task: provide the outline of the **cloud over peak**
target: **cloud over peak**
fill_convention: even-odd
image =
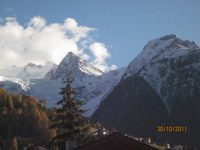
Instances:
[[[109,53],[107,48],[106,47],[103,43],[95,42],[91,44],[89,48],[92,53],[94,56],[94,60],[92,62],[93,65],[96,66],[100,69],[105,71],[109,71],[107,69],[109,68],[105,62],[106,59],[111,57]]]
[[[70,51],[74,52],[76,54],[86,60],[90,60],[90,63],[99,68],[103,71],[108,71],[112,69],[114,65],[108,66],[106,62],[107,59],[110,58],[110,54],[108,50],[104,44],[96,41],[89,35],[89,33],[95,31],[95,28],[88,27],[79,25],[75,19],[71,18],[65,19],[63,23],[54,23],[48,24],[46,20],[40,16],[35,16],[28,22],[26,26],[19,24],[15,18],[9,17],[5,18],[0,24],[0,61],[0,68],[8,67],[14,65],[21,66],[25,65],[30,62],[33,62],[37,64],[43,64],[49,61],[59,64],[63,57]],[[87,52],[88,48],[94,56],[90,56]]]

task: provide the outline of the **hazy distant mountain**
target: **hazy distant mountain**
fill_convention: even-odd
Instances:
[[[110,129],[114,128],[123,132],[139,136],[150,136],[159,141],[196,146],[200,147],[199,142],[200,132],[199,128],[200,124],[200,100],[199,96],[200,92],[200,49],[194,42],[184,41],[178,38],[174,35],[168,35],[149,42],[144,48],[142,52],[129,64],[120,82],[101,104],[93,116],[92,119],[98,121]],[[157,133],[156,129],[158,125],[179,126],[187,126],[188,130],[187,132],[175,133]]]
[[[5,89],[6,90],[10,92],[16,93],[25,94],[26,92],[29,88],[28,82],[25,81],[21,79],[12,77],[8,77],[2,76],[0,74],[0,87]]]
[[[37,65],[33,63],[30,63],[25,66],[19,73],[17,76],[18,78],[33,79],[39,79],[44,78],[44,77],[49,71],[54,69],[57,68],[57,65],[51,62],[49,62],[44,65]]]
[[[13,66],[1,69],[0,70],[0,75],[10,77],[17,77],[17,76],[21,71],[23,68],[24,67],[20,67],[13,65]]]
[[[58,66],[57,66],[52,63],[50,63],[44,66],[40,65],[36,65],[32,63],[30,63],[22,69],[22,71],[18,74],[17,78],[11,77],[13,78],[4,77],[0,78],[0,87],[2,87],[9,91],[30,94],[40,99],[45,98],[47,101],[47,105],[51,106],[55,105],[56,101],[60,99],[60,95],[58,93],[63,86],[63,80],[67,78],[67,73],[73,81],[73,85],[76,89],[78,93],[77,97],[85,101],[86,105],[83,105],[84,109],[88,110],[85,115],[89,116],[96,110],[103,99],[111,92],[113,88],[120,80],[125,68],[105,73],[83,60],[71,52],[66,55]]]

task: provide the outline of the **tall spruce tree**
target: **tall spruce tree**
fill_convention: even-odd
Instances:
[[[77,143],[77,145],[85,144],[89,139],[90,141],[92,137],[91,132],[89,132],[91,126],[87,119],[82,115],[85,111],[81,109],[82,104],[83,106],[83,101],[77,100],[75,97],[76,93],[74,89],[71,86],[72,81],[68,78],[66,82],[65,80],[66,87],[62,88],[59,94],[63,95],[61,100],[57,102],[58,107],[57,107],[55,112],[54,123],[49,127],[51,128],[55,128],[57,133],[57,135],[51,140],[50,145],[57,146],[60,150],[65,149],[65,142],[71,140],[75,140]]]

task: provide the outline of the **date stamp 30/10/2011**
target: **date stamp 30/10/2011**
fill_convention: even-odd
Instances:
[[[164,132],[187,132],[187,126],[157,126],[157,132],[161,132],[159,133]]]

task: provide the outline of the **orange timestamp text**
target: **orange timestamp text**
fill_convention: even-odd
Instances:
[[[187,126],[157,126],[157,132],[187,132]]]

